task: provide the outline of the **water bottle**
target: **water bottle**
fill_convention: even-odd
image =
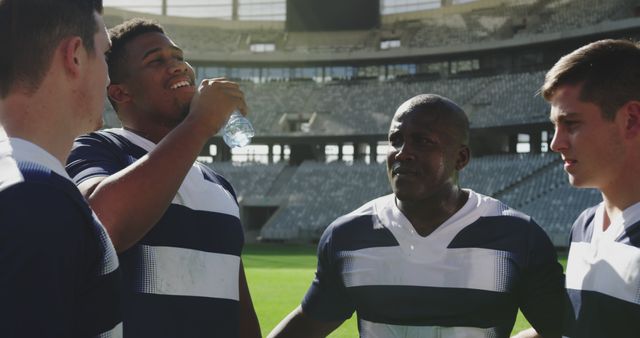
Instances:
[[[223,129],[223,138],[225,142],[230,148],[241,147],[248,145],[251,141],[251,138],[255,135],[255,131],[249,120],[243,116],[240,112],[236,110],[232,113]]]

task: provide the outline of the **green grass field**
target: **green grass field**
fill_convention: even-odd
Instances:
[[[267,335],[277,324],[284,317],[299,304],[313,278],[316,264],[315,246],[262,244],[246,245],[243,255],[243,260],[252,297],[262,330],[263,336]],[[356,315],[344,323],[340,328],[329,336],[333,338],[349,338],[358,337],[357,330]],[[529,324],[520,313],[514,328],[514,332],[527,328]],[[561,263],[566,266],[566,257],[562,254]]]

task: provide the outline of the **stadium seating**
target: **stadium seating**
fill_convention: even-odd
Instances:
[[[280,189],[270,189],[277,176],[284,167],[282,164],[269,165],[259,164],[250,164],[239,166],[223,163],[214,163],[213,168],[228,178],[241,198],[267,197],[277,200],[284,201],[278,210],[260,232],[264,240],[317,239],[328,224],[340,215],[350,212],[372,198],[391,193],[383,164],[347,163],[341,162],[323,163],[306,161],[300,165],[287,183]]]
[[[236,195],[240,200],[247,196],[256,197],[264,197],[267,193],[278,175],[284,167],[284,164],[280,163],[268,165],[257,163],[243,163],[217,162],[211,165],[212,169],[222,175],[233,184]]]
[[[548,106],[544,100],[536,95],[537,90],[544,77],[544,72],[533,72],[464,78],[379,81],[375,79],[368,80],[338,81],[320,84],[309,81],[302,81],[255,83],[244,80],[241,84],[248,104],[251,109],[251,118],[260,134],[274,135],[291,133],[280,123],[284,114],[299,114],[310,115],[315,113],[317,117],[308,132],[309,134],[328,135],[338,135],[386,133],[391,116],[399,104],[418,93],[435,93],[447,96],[465,108],[470,117],[472,127],[483,127],[524,124],[547,121]]]
[[[506,189],[516,185],[559,159],[558,155],[549,153],[535,155],[533,154],[509,154],[485,156],[472,159],[467,166],[461,171],[459,179],[461,186],[467,187],[484,194],[492,196],[499,194],[504,194]],[[509,200],[508,202],[514,207],[517,207]],[[556,162],[554,166],[561,167]]]
[[[322,84],[303,81],[254,83],[246,80],[240,83],[251,111],[251,118],[258,133],[265,135],[290,133],[280,122],[284,114],[318,114],[308,133],[323,135],[336,135],[386,133],[391,116],[399,104],[418,93],[437,93],[450,98],[465,108],[470,117],[472,128],[534,123],[547,121],[548,104],[535,94],[544,77],[544,72],[535,72],[476,77],[409,81],[398,80],[381,82],[377,80],[339,81]],[[111,106],[106,102],[105,120],[108,127],[120,125]]]
[[[267,198],[281,202],[278,209],[260,231],[262,240],[281,241],[317,240],[328,225],[338,217],[355,209],[371,199],[391,193],[384,164],[375,164],[334,162],[328,163],[305,161],[296,170],[289,180],[279,189],[273,189],[273,183],[285,167],[282,163],[270,165],[254,163],[246,163],[242,165],[233,165],[229,163],[214,163],[213,168],[229,179],[241,199]],[[600,202],[601,198],[598,192],[592,189],[577,189],[570,187],[557,155],[548,153],[540,155],[526,154],[492,155],[473,159],[468,167],[461,172],[460,185],[497,198],[514,208],[531,215],[545,230],[557,246],[565,246],[570,226],[581,211]]]

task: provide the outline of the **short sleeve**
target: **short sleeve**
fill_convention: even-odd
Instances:
[[[564,307],[566,303],[566,293],[564,287],[564,279],[563,268],[559,263],[554,246],[544,231],[532,221],[531,227],[529,231],[528,241],[527,264],[524,270],[523,278],[519,294],[519,306],[525,316],[532,326],[544,337],[560,337],[562,331]]]
[[[329,226],[323,234],[320,240],[317,253],[318,259],[317,269],[315,277],[302,302],[302,308],[304,313],[315,319],[323,321],[330,321],[345,320],[350,318],[355,310],[355,307],[348,294],[341,277],[340,270],[339,260],[332,248],[333,227]]]
[[[0,268],[0,331],[3,337],[70,337],[77,323],[75,308],[84,278],[92,265],[86,262],[99,259],[86,249],[93,243],[88,243],[90,236],[90,228],[85,225],[87,218],[74,200],[63,192],[49,187],[41,183],[19,183],[3,191],[0,195]]]
[[[66,170],[77,185],[87,179],[94,177],[109,176],[123,169],[128,165],[122,157],[122,152],[120,152],[117,143],[108,136],[98,133],[91,133],[80,137],[76,139],[69,157],[67,161]]]

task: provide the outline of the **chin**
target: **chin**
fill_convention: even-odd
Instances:
[[[93,132],[99,130],[103,127],[104,123],[104,122],[101,115],[100,117],[94,120],[88,121],[80,131],[80,134],[84,134]]]
[[[406,202],[413,201],[418,199],[418,194],[412,191],[408,191],[405,189],[393,189],[393,192],[395,196],[399,201]]]
[[[598,188],[598,186],[593,180],[589,180],[589,178],[581,178],[571,175],[569,175],[569,182],[571,186],[578,188]]]

